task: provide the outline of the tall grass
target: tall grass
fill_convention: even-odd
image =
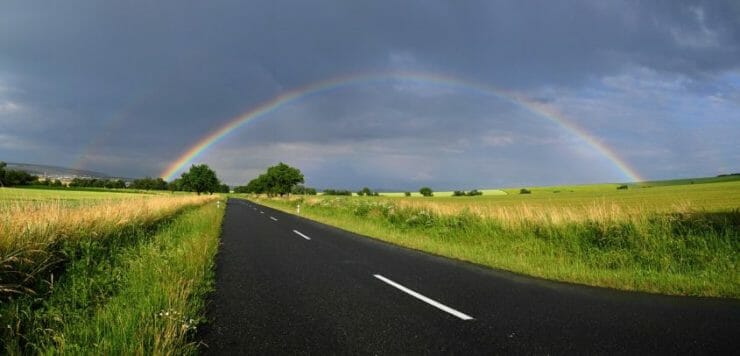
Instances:
[[[503,206],[475,204],[475,200],[466,206],[435,199],[374,199],[313,197],[299,200],[258,199],[263,203],[290,212],[295,212],[295,206],[300,203],[302,215],[346,229],[405,246],[488,266],[551,279],[622,289],[681,295],[740,297],[740,209],[695,209],[690,202],[675,200],[658,208],[645,204],[615,204],[607,200],[594,199],[574,204],[530,205],[525,201]]]
[[[191,209],[160,225],[156,233],[146,230],[130,230],[128,235],[119,235],[116,239],[90,240],[78,245],[75,256],[68,262],[66,271],[43,300],[27,295],[0,309],[0,319],[6,327],[0,333],[3,337],[5,352],[12,354],[28,353],[51,354],[114,354],[119,355],[140,354],[195,354],[198,345],[192,337],[198,324],[203,321],[204,301],[213,284],[213,260],[217,248],[223,209],[215,204],[208,204],[196,209]],[[190,202],[200,203],[213,198],[198,198]]]
[[[148,229],[185,208],[202,204],[218,198],[210,196],[190,196],[156,196],[109,200],[99,200],[82,204],[71,204],[63,200],[29,201],[6,201],[0,205],[0,299],[6,299],[16,294],[35,293],[40,288],[45,288],[49,282],[44,282],[61,262],[69,259],[69,254],[74,254],[78,247],[92,241],[118,238],[132,235],[135,231]]]

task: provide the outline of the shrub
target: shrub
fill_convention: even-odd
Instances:
[[[531,191],[525,188],[521,188],[523,189],[520,189],[520,194],[531,194]]]
[[[340,190],[330,189],[326,189],[322,191],[324,195],[328,195],[347,196],[351,196],[352,194],[352,192],[348,190]]]
[[[406,192],[403,194],[407,197],[410,197],[411,195],[411,193],[410,192]]]
[[[422,196],[428,197],[433,196],[433,192],[431,188],[427,187],[422,187],[419,191]]]
[[[617,187],[617,190],[624,190],[628,189],[628,186],[626,185],[621,185]]]

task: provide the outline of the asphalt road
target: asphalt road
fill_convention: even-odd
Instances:
[[[208,316],[212,323],[199,331],[204,343],[201,351],[207,354],[517,354],[736,354],[740,348],[740,302],[732,300],[673,297],[624,292],[547,281],[484,268],[391,245],[241,200],[230,199],[223,227],[222,244],[217,260],[216,289],[208,305]]]

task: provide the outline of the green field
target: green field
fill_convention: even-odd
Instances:
[[[740,298],[740,177],[655,182],[622,190],[616,189],[621,184],[607,184],[529,188],[532,194],[519,194],[519,189],[504,189],[507,195],[486,195],[474,197],[454,197],[437,194],[433,197],[293,197],[289,199],[246,197],[287,212],[295,213],[296,205],[301,204],[301,215],[355,232],[408,247],[492,267],[549,279],[629,290],[681,295],[711,296]]]
[[[17,188],[2,188],[0,191],[0,204],[5,203],[26,202],[33,201],[37,202],[58,201],[74,203],[87,202],[144,196],[145,193],[134,192],[130,191],[98,190],[78,190],[56,189]]]
[[[509,194],[503,190],[497,189],[478,189],[482,193],[486,196],[499,196]],[[382,192],[378,195],[388,197],[405,197],[405,192]],[[444,196],[452,196],[453,191],[441,191],[439,192],[434,192],[434,195],[439,197]],[[422,197],[422,195],[418,192],[410,192],[412,197]]]
[[[86,191],[1,188],[0,196],[0,325],[5,325],[0,332],[0,344],[3,354],[193,354],[197,348],[192,339],[195,328],[203,322],[204,302],[213,281],[213,259],[216,251],[224,205],[215,203],[222,197],[190,194],[154,194],[107,191]]]

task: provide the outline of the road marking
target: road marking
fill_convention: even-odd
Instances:
[[[270,220],[271,218],[273,221],[277,221],[279,220],[274,217],[270,216]]]
[[[307,236],[296,230],[293,230],[293,232],[307,240],[311,240],[311,238]]]
[[[374,277],[404,292],[435,307],[446,312],[455,316],[463,320],[473,320],[474,318],[468,315],[456,310],[436,301],[418,293],[399,284],[378,274],[374,274]]]
[[[260,211],[261,214],[264,214],[264,211]]]

